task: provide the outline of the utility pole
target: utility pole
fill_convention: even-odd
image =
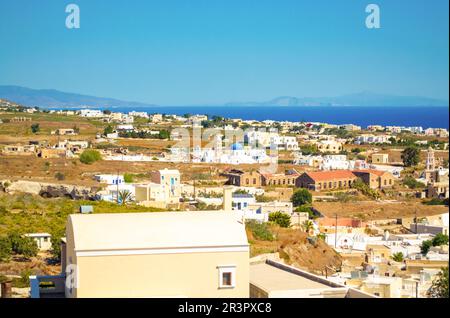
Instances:
[[[335,217],[335,250],[337,247],[337,231],[338,225],[337,221],[338,223],[338,217],[336,212]]]
[[[417,207],[415,207],[415,220],[414,218],[415,224],[415,233],[416,235],[418,231],[417,216]]]

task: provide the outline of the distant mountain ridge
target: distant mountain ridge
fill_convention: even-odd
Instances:
[[[225,104],[225,106],[365,106],[369,107],[378,106],[382,107],[386,106],[401,107],[432,106],[440,106],[444,107],[449,105],[448,101],[424,97],[404,96],[386,95],[367,92],[361,92],[363,93],[352,94],[334,97],[329,97],[311,98],[305,97],[301,98],[288,96],[281,96],[265,102],[233,102]]]
[[[16,86],[0,86],[0,98],[4,98],[26,106],[49,107],[65,107],[69,108],[82,107],[122,107],[126,106],[135,107],[144,107],[157,106],[155,105],[137,102],[123,101],[118,99],[98,97],[86,95],[63,92],[51,89],[39,89],[39,90]]]
[[[214,106],[280,106],[353,106],[372,107],[376,106],[383,107],[412,107],[423,106],[425,107],[450,106],[448,101],[425,97],[403,96],[386,95],[369,92],[361,92],[361,93],[345,95],[334,97],[303,97],[281,96],[268,101],[258,102],[232,102]],[[133,107],[137,108],[157,106],[158,105],[129,101],[71,93],[63,92],[51,89],[33,89],[17,86],[0,86],[0,97],[27,106],[73,108],[89,107],[87,108],[100,107],[104,108],[109,107]],[[189,105],[192,106],[213,106],[211,105]]]

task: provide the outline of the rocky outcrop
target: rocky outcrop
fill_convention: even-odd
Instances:
[[[95,188],[74,185],[50,183],[44,183],[32,181],[22,181],[24,180],[14,181],[4,180],[0,182],[0,186],[5,192],[13,194],[16,193],[26,193],[38,195],[48,198],[65,197],[73,199],[81,199],[90,200],[95,199],[96,194],[99,189]]]

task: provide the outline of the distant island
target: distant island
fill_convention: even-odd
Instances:
[[[300,106],[349,106],[372,107],[376,106],[383,107],[449,107],[449,101],[425,97],[407,96],[400,96],[381,94],[370,92],[360,92],[362,93],[351,94],[334,97],[303,97],[281,96],[268,101],[257,102],[249,101],[233,102],[217,105],[188,105],[191,106],[230,106],[243,107],[258,106],[262,107],[267,106]],[[34,106],[46,108],[53,107],[78,108],[83,107],[90,108],[125,107],[136,108],[153,107],[159,105],[132,101],[125,101],[112,98],[98,97],[73,93],[62,92],[54,89],[34,89],[17,86],[0,86],[0,97],[27,106]]]

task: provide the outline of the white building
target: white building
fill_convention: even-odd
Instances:
[[[38,247],[40,251],[47,251],[51,249],[52,248],[51,239],[51,234],[47,233],[31,233],[23,235],[29,238],[31,238],[36,242]]]
[[[105,116],[101,110],[85,109],[83,109],[79,111],[79,115],[82,117],[97,118],[105,117]]]
[[[102,174],[99,175],[95,175],[94,179],[101,183],[104,183],[108,185],[121,185],[125,183],[124,176],[122,175]]]
[[[389,139],[392,137],[388,135],[377,135],[367,134],[363,134],[358,136],[357,136],[355,140],[355,144],[371,144],[378,143],[383,144],[385,143],[390,144],[391,142]]]
[[[133,111],[128,113],[129,116],[145,118],[148,119],[149,117],[148,113],[146,112],[141,112]]]

